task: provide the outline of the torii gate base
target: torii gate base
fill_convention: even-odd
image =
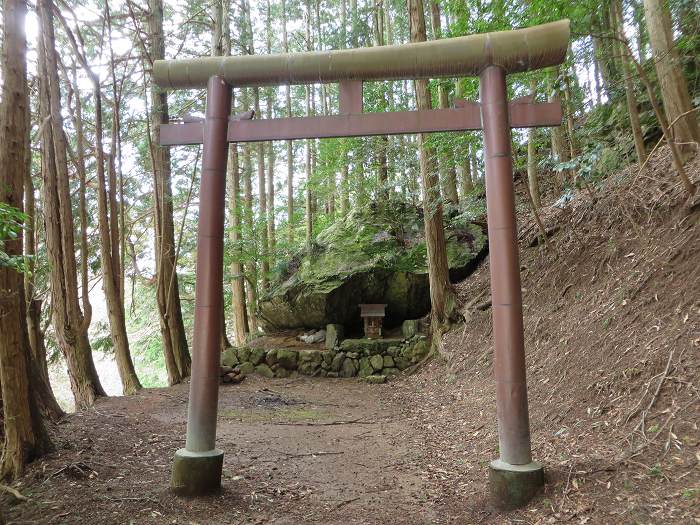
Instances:
[[[532,461],[528,409],[520,275],[515,208],[511,138],[511,127],[558,126],[562,120],[559,104],[535,104],[533,98],[507,102],[506,74],[560,64],[566,53],[569,37],[568,20],[535,28],[425,43],[361,50],[308,53],[299,55],[228,57],[188,62],[155,61],[153,75],[161,87],[202,87],[208,77],[207,107],[204,123],[190,123],[161,126],[161,145],[204,143],[199,215],[192,372],[185,448],[176,452],[170,484],[175,492],[190,496],[214,493],[220,489],[224,453],[215,447],[218,395],[219,347],[223,304],[223,249],[226,165],[228,142],[376,135],[483,129],[484,135],[494,346],[494,368],[500,457],[490,464],[489,479],[492,504],[505,510],[525,505],[544,485],[543,465]],[[454,108],[377,114],[362,112],[362,79],[356,65],[364,63],[359,57],[382,52],[387,49],[384,66],[368,70],[366,80],[456,76],[480,73],[480,104],[462,102]],[[334,116],[251,120],[231,119],[231,83],[239,86],[313,82],[340,82],[340,115]],[[430,61],[435,45],[457,48],[452,60]],[[391,69],[396,53],[406,59],[407,66]]]

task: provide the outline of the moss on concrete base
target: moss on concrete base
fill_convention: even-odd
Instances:
[[[223,461],[223,451],[216,449],[205,452],[191,452],[181,448],[175,454],[171,479],[171,488],[176,494],[186,496],[200,496],[212,494],[218,492],[221,487],[221,481]]]
[[[497,508],[503,510],[510,510],[525,506],[529,501],[541,491],[544,485],[544,469],[540,463],[535,462],[525,465],[512,465],[504,462],[499,459],[491,462],[489,469],[489,484],[491,503]]]

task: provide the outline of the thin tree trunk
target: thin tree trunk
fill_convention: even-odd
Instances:
[[[231,240],[233,247],[233,253],[231,266],[232,280],[232,313],[234,340],[235,346],[242,346],[246,340],[246,336],[249,332],[245,293],[243,264],[242,266],[243,254],[241,243],[241,210],[239,153],[237,144],[231,144],[229,148],[228,177],[229,208],[231,217]]]
[[[245,345],[246,337],[249,332],[248,319],[246,308],[245,285],[243,263],[241,209],[240,172],[239,145],[234,143],[229,145],[229,153],[227,171],[227,188],[229,203],[229,211],[231,219],[230,238],[232,246],[231,278],[232,298],[233,343],[237,346]],[[231,55],[232,42],[229,19],[230,7],[230,0],[223,0],[223,28],[224,55]],[[232,107],[235,108],[235,92],[232,92]]]
[[[313,199],[311,186],[312,166],[312,139],[305,140],[305,148],[306,160],[305,162],[306,170],[306,244],[307,250],[310,249],[313,235],[313,225],[314,217],[312,201]],[[306,0],[306,33],[307,51],[313,50],[311,30],[311,21],[312,13],[310,0]],[[312,116],[312,86],[306,85],[306,116]]]
[[[246,287],[248,314],[248,322],[250,333],[254,336],[258,334],[257,311],[258,285],[258,267],[257,230],[254,218],[253,205],[252,176],[252,143],[246,143],[244,149],[244,205],[245,209],[244,218],[245,233],[244,237],[249,240],[248,244],[250,248],[246,254],[248,261],[246,272]],[[252,53],[253,40],[250,10],[250,5],[246,0],[242,0],[243,20],[240,39],[242,44],[244,53]],[[244,111],[250,110],[250,89],[244,89],[242,99]]]
[[[646,152],[636,99],[634,92],[634,88],[631,76],[631,70],[629,62],[624,51],[624,44],[621,42],[625,39],[624,32],[624,26],[621,8],[621,0],[613,0],[611,5],[614,21],[613,28],[616,34],[621,41],[617,43],[618,59],[622,66],[627,107],[638,163],[643,164],[646,159]]]
[[[73,82],[75,97],[75,112],[73,120],[76,131],[77,162],[75,167],[79,177],[79,207],[80,229],[80,260],[81,294],[84,322],[88,328],[91,322],[92,314],[92,308],[89,297],[89,252],[87,231],[88,221],[87,217],[86,176],[85,144],[81,97],[78,89],[77,72],[77,67],[74,63],[72,71]]]
[[[679,54],[674,42],[670,14],[667,7],[662,0],[644,0],[645,17],[653,54],[654,61],[660,86],[664,109],[669,123],[678,120],[670,131],[674,140],[678,143],[679,151],[684,159],[698,146],[692,142],[700,142],[700,127],[696,113],[688,113],[692,108],[687,83],[681,68]]]
[[[638,61],[634,58],[628,41],[623,37],[623,42],[626,48],[628,57],[634,65],[641,82],[645,87],[649,99],[662,131],[664,137],[669,145],[672,155],[672,159],[674,167],[689,197],[693,196],[697,189],[688,176],[684,168],[682,155],[675,141],[666,115],[660,105],[650,81],[644,69]]]
[[[389,195],[388,166],[388,151],[389,139],[387,135],[383,135],[375,138],[377,159],[379,192],[378,195],[379,199],[384,199]],[[374,28],[374,41],[376,46],[382,46],[386,45],[384,34],[385,22],[384,15],[383,0],[374,0],[373,12]],[[386,91],[384,91],[382,96],[386,102]]]
[[[265,161],[265,143],[261,142],[256,142],[257,168],[258,190],[259,218],[258,223],[260,224],[259,231],[261,249],[260,250],[260,290],[263,294],[268,288],[269,265],[268,226],[267,199]],[[259,88],[254,88],[254,101],[256,114],[260,115]]]
[[[40,0],[38,4],[41,24],[39,49],[40,79],[40,110],[41,122],[50,122],[42,128],[42,148],[43,206],[47,252],[50,269],[50,280],[52,300],[53,324],[58,344],[66,360],[72,389],[77,409],[83,409],[91,406],[97,397],[106,395],[101,385],[95,368],[87,333],[88,328],[78,302],[77,274],[74,245],[74,226],[69,184],[66,141],[63,130],[53,20],[53,4],[51,0]]]
[[[140,389],[141,385],[136,374],[130,353],[126,329],[124,304],[121,300],[120,294],[118,250],[114,245],[116,239],[113,234],[113,229],[117,227],[116,219],[113,215],[116,211],[116,188],[113,184],[116,180],[111,169],[109,191],[106,183],[104,169],[104,157],[102,141],[103,128],[102,123],[102,109],[100,87],[98,78],[93,75],[95,110],[95,126],[96,174],[98,182],[98,222],[101,244],[100,248],[102,264],[103,286],[107,307],[116,361],[120,376],[124,395],[131,395]]]
[[[536,128],[532,127],[528,131],[527,162],[527,168],[529,192],[531,198],[534,211],[535,211],[541,207],[541,200],[539,184],[537,176],[536,138]],[[532,78],[530,84],[532,97],[534,97],[536,92],[536,81]]]
[[[551,134],[552,156],[556,163],[564,163],[570,161],[569,151],[565,144],[563,126],[557,126],[550,129]],[[547,77],[547,90],[549,94],[548,101],[553,102],[559,99],[559,89],[556,84],[557,77],[557,73],[556,69],[552,69],[550,73]],[[568,170],[560,170],[558,178],[559,186],[563,188],[566,182]]]
[[[348,158],[348,139],[341,139],[339,144],[341,159],[340,190],[340,213],[341,217],[345,217],[349,211],[350,205],[349,193],[350,195],[349,181]],[[345,49],[347,46],[347,0],[341,0],[341,49]]]
[[[439,163],[440,177],[444,191],[444,195],[446,202],[453,204],[458,204],[457,177],[453,156],[447,148],[440,154]],[[436,40],[442,38],[442,29],[440,7],[437,0],[431,0],[430,4],[433,33]],[[443,83],[438,84],[438,93],[439,107],[446,110],[449,106],[448,94]]]
[[[286,141],[287,165],[287,223],[288,231],[287,236],[290,250],[294,241],[294,201],[293,178],[294,167],[293,144],[291,140]],[[285,0],[281,0],[283,49],[285,53],[289,53],[287,26],[287,13]],[[285,91],[287,118],[292,116],[291,97],[291,87],[287,84]]]
[[[174,230],[171,164],[170,148],[160,145],[160,125],[169,122],[169,111],[167,93],[151,81],[150,95],[151,101],[151,132],[149,136],[153,170],[154,215],[156,274],[156,296],[159,312],[159,318],[164,357],[170,385],[178,383],[190,375],[191,361],[182,315],[177,272],[177,252]],[[163,28],[163,0],[150,0],[148,22],[150,37],[150,48],[147,55],[153,60],[163,59],[165,55],[165,46]]]
[[[312,165],[311,139],[305,140],[305,167],[306,179],[305,202],[306,247],[310,250],[313,234],[313,218],[312,195],[311,185]],[[307,116],[311,116],[311,93],[310,86],[306,86],[306,112]]]
[[[467,144],[465,154],[459,167],[459,173],[461,184],[460,183],[461,195],[461,199],[465,199],[473,190],[472,168],[471,170],[472,157],[471,144]]]
[[[451,319],[455,305],[455,296],[450,281],[443,223],[443,213],[439,191],[439,181],[434,159],[434,151],[426,143],[423,135],[418,136],[423,197],[423,203],[427,251],[433,326],[439,328]],[[426,40],[425,20],[422,0],[408,0],[410,37],[411,42],[421,42]],[[431,109],[431,99],[426,80],[415,80],[414,85],[417,109]]]
[[[575,158],[578,154],[578,145],[576,139],[575,133],[574,114],[575,110],[572,97],[570,77],[568,71],[565,71],[564,78],[564,93],[566,112],[566,118],[570,158]]]
[[[251,147],[250,142],[244,146],[244,201],[245,211],[244,215],[245,231],[245,237],[251,240],[250,246],[254,244],[255,234],[254,235],[253,213],[252,174]],[[246,272],[246,285],[248,316],[248,323],[251,334],[256,335],[258,330],[256,311],[257,307],[257,267],[255,253],[249,253],[247,256],[249,260]]]
[[[229,0],[216,0],[214,3],[214,26],[213,30],[211,52],[212,56],[222,56],[230,54],[230,32],[228,16],[230,11]],[[221,317],[219,340],[219,347],[222,352],[232,346],[227,335],[227,331],[225,313],[225,308],[222,308],[220,313]],[[222,297],[222,305],[226,299]],[[249,4],[247,13],[249,17]]]

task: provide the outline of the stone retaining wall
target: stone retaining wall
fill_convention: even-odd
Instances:
[[[254,373],[267,377],[287,378],[302,375],[321,377],[346,378],[358,376],[370,382],[382,383],[389,377],[421,361],[429,353],[430,345],[425,336],[416,334],[404,339],[348,339],[336,343],[334,347],[324,350],[303,349],[299,350],[282,348],[272,349],[242,347],[229,349],[222,354],[221,364],[230,367],[238,367],[243,375]]]

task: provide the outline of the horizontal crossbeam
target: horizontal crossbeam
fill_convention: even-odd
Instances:
[[[362,80],[371,81],[476,76],[486,67],[493,65],[503,68],[508,74],[544,68],[562,63],[567,52],[570,32],[568,19],[521,29],[439,39],[430,41],[362,48],[281,54],[255,54],[232,56],[202,57],[173,60],[155,60],[153,66],[153,77],[156,84],[165,89],[204,88],[211,76],[219,76],[231,86],[237,88],[249,86],[274,86],[294,84],[333,83],[345,80]]]
[[[227,140],[232,143],[283,140],[408,134],[474,130],[482,129],[480,104],[462,102],[459,108],[393,112],[361,113],[327,116],[248,120],[230,120],[228,128]],[[536,103],[514,101],[509,104],[510,122],[512,128],[547,127],[560,125],[562,117],[560,102]],[[191,145],[203,143],[204,122],[190,122],[162,125],[160,129],[160,145]]]

